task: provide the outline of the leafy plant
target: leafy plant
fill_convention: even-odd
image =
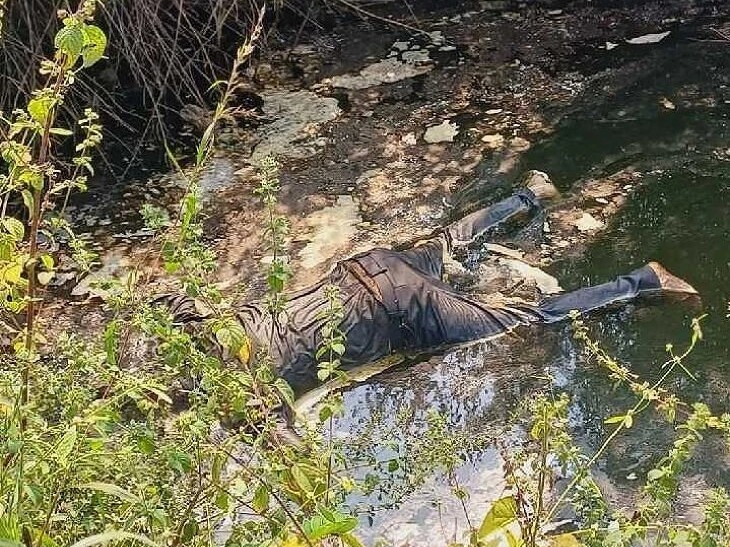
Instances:
[[[579,529],[572,534],[553,537],[555,545],[628,546],[639,540],[650,540],[653,545],[690,546],[719,545],[729,540],[727,534],[728,516],[718,518],[718,508],[726,506],[727,494],[722,490],[714,491],[707,503],[706,519],[701,527],[672,521],[671,508],[681,480],[681,473],[705,432],[713,430],[730,439],[730,415],[714,416],[706,404],[696,403],[687,406],[663,386],[671,373],[678,369],[692,376],[684,364],[685,359],[702,337],[700,318],[693,320],[691,342],[683,353],[676,355],[671,344],[666,347],[670,359],[664,365],[664,374],[653,384],[644,382],[605,352],[589,335],[584,323],[576,317],[574,321],[575,337],[583,343],[589,355],[605,368],[618,384],[627,386],[637,397],[637,402],[627,413],[604,420],[612,431],[594,454],[588,458],[577,447],[568,430],[567,412],[569,400],[565,394],[555,397],[544,395],[535,399],[527,410],[531,444],[516,452],[505,449],[506,475],[513,488],[513,495],[498,502],[486,518],[480,532],[488,530],[488,537],[512,532],[505,526],[519,521],[520,534],[509,540],[512,544],[533,547],[544,542],[552,520],[565,503],[571,503],[578,520]],[[680,434],[667,454],[647,473],[642,502],[631,517],[612,511],[592,477],[591,468],[622,431],[634,427],[637,417],[652,406],[673,423],[679,414],[687,417],[675,427]],[[565,476],[573,476],[554,502],[546,499],[556,471]],[[495,512],[504,517],[498,526]],[[515,511],[506,511],[507,504]]]

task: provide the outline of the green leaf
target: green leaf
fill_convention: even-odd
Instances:
[[[118,498],[129,503],[136,504],[141,503],[141,499],[134,494],[115,484],[100,482],[90,482],[77,486],[81,489],[88,489],[104,493]]]
[[[478,537],[483,538],[494,532],[499,530],[503,531],[511,523],[517,519],[517,504],[514,498],[510,496],[502,498],[496,501],[492,506],[482,522],[478,532]]]
[[[280,377],[275,380],[274,385],[277,391],[281,396],[284,402],[290,407],[294,407],[294,392],[290,385],[288,384],[286,380]]]
[[[525,544],[510,531],[506,529],[505,534],[509,547],[523,547]]]
[[[34,120],[40,124],[45,125],[54,102],[50,97],[42,96],[40,97],[36,97],[30,100],[27,107],[28,112],[32,118]]]
[[[199,526],[197,522],[193,519],[189,519],[183,526],[181,538],[183,544],[189,544],[192,539],[198,534],[199,530]]]
[[[2,219],[2,225],[5,230],[17,241],[23,240],[25,228],[23,223],[16,219],[11,217],[6,218]]]
[[[21,193],[24,204],[29,212],[33,211],[34,205],[34,199],[32,193],[28,190],[24,189]]]
[[[137,446],[142,453],[147,454],[152,454],[155,450],[155,445],[154,438],[149,434],[143,434],[136,439],[137,443]]]
[[[59,136],[69,136],[73,135],[73,131],[70,130],[65,128],[56,127],[48,129],[50,133]]]
[[[140,535],[122,531],[110,531],[90,536],[77,542],[69,547],[91,547],[96,545],[100,545],[115,541],[126,540],[138,543],[152,547],[160,547],[158,544],[145,537]]]
[[[219,492],[216,496],[214,502],[216,506],[223,511],[227,512],[230,507],[230,496],[225,492]]]
[[[103,335],[103,339],[107,362],[111,365],[117,365],[117,350],[119,335],[119,323],[117,319],[109,321],[104,329]]]
[[[343,355],[345,353],[346,349],[344,344],[342,343],[335,343],[330,347],[332,347],[332,351],[333,351],[339,355]]]
[[[7,283],[14,285],[20,283],[22,277],[23,269],[22,264],[16,263],[17,264],[12,264],[6,267],[0,271],[0,278]]]
[[[61,28],[56,35],[54,41],[54,46],[68,57],[67,66],[72,66],[81,54],[84,48],[85,42],[84,32],[77,23]]]
[[[253,499],[251,503],[252,508],[258,513],[262,514],[268,509],[269,503],[269,494],[268,490],[264,485],[260,485],[257,489],[254,495]]]
[[[311,541],[317,541],[331,535],[341,535],[349,533],[357,527],[358,523],[358,519],[350,515],[346,515],[335,511],[324,511],[315,515],[303,523],[303,528],[306,535]]]
[[[178,450],[173,450],[168,454],[167,459],[168,466],[172,469],[182,474],[189,472],[192,467],[192,458],[187,454]]]
[[[52,270],[54,266],[54,261],[52,256],[47,254],[44,254],[40,256],[40,258],[41,262],[46,270]]]
[[[24,544],[18,541],[13,540],[4,538],[0,538],[0,547],[25,547]]]
[[[245,333],[242,327],[238,324],[232,324],[228,323],[215,330],[215,336],[218,342],[223,348],[228,350],[237,351],[245,339]]]
[[[85,25],[83,29],[84,41],[84,45],[82,53],[84,62],[83,67],[90,67],[101,59],[105,52],[107,45],[107,37],[102,29],[94,25]]]
[[[77,430],[75,425],[68,428],[59,442],[56,447],[56,456],[61,463],[66,463],[75,445],[77,438]]]
[[[576,537],[576,536],[571,533],[566,533],[550,537],[551,542],[550,547],[581,547],[581,544]]]
[[[340,537],[347,547],[364,547],[364,546],[357,537],[349,533],[343,533]]]
[[[611,417],[605,420],[604,421],[605,424],[610,424],[621,423],[625,421],[626,417],[625,415],[620,415],[622,416],[617,416]]]
[[[301,468],[298,464],[293,464],[291,467],[291,472],[292,476],[299,487],[303,492],[309,495],[313,493],[313,488],[308,478]]]
[[[647,476],[647,480],[650,482],[656,481],[657,480],[664,476],[665,474],[664,470],[658,469],[652,469],[648,472]]]

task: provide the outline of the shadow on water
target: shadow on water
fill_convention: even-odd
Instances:
[[[631,73],[620,72],[601,82],[600,95],[591,95],[558,125],[554,133],[522,155],[516,171],[498,178],[494,160],[485,160],[481,178],[465,190],[466,201],[492,199],[528,168],[546,170],[566,193],[586,179],[608,176],[628,167],[644,173],[643,182],[603,235],[581,257],[557,262],[549,268],[566,289],[602,282],[655,259],[693,284],[702,294],[702,311],[674,302],[632,304],[588,320],[591,332],[610,352],[647,380],[656,379],[666,358],[665,344],[681,348],[689,341],[691,317],[706,312],[702,325],[706,337],[686,363],[698,377],[694,381],[678,373],[669,386],[685,400],[707,402],[715,413],[730,412],[730,340],[727,336],[730,293],[730,170],[728,70],[718,70],[729,63],[718,55],[705,55],[693,44],[675,45],[639,63]],[[377,458],[387,460],[408,451],[408,438],[422,437],[429,410],[443,411],[452,429],[484,441],[469,448],[470,456],[458,472],[459,481],[471,494],[466,506],[474,520],[503,492],[499,454],[491,437],[509,420],[510,412],[533,392],[549,384],[572,395],[571,421],[577,441],[590,453],[607,435],[603,419],[626,411],[635,400],[624,388],[614,388],[604,372],[585,360],[571,338],[569,327],[520,331],[517,338],[510,337],[383,374],[345,394],[346,415],[336,423],[340,435],[369,433]],[[382,492],[349,501],[357,508],[369,508],[367,542],[386,536],[395,544],[445,544],[454,537],[455,522],[465,518],[444,479],[434,473],[420,487],[413,486],[401,500]],[[620,437],[597,466],[628,505],[642,480],[632,482],[626,478],[634,473],[639,479],[671,446],[675,433],[660,417],[645,413],[639,425]],[[704,444],[687,473],[701,476],[704,484],[730,486],[730,458],[719,448]],[[378,446],[379,434],[395,438],[386,448]],[[388,475],[371,466],[363,474]]]

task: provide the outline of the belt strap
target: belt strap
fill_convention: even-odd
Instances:
[[[379,303],[385,307],[382,294],[377,284],[373,278],[360,263],[354,260],[348,260],[341,262],[341,265],[359,281],[376,299]]]
[[[410,287],[405,287],[395,283],[389,268],[382,264],[370,251],[354,257],[342,263],[375,297],[384,308],[389,318],[391,325],[389,336],[390,342],[393,349],[401,349],[409,346],[414,334],[407,322],[407,311],[403,306],[407,298],[399,299],[398,296],[401,291],[408,291]]]
[[[376,284],[381,295],[381,301],[389,315],[402,315],[404,311],[401,307],[397,295],[397,289],[390,274],[388,268],[383,266],[370,252],[353,258],[353,261],[359,264]]]

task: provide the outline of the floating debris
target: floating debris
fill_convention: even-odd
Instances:
[[[635,38],[627,39],[626,42],[633,45],[638,45],[651,44],[658,43],[665,39],[670,33],[670,31],[665,31],[667,32],[646,34]]]

